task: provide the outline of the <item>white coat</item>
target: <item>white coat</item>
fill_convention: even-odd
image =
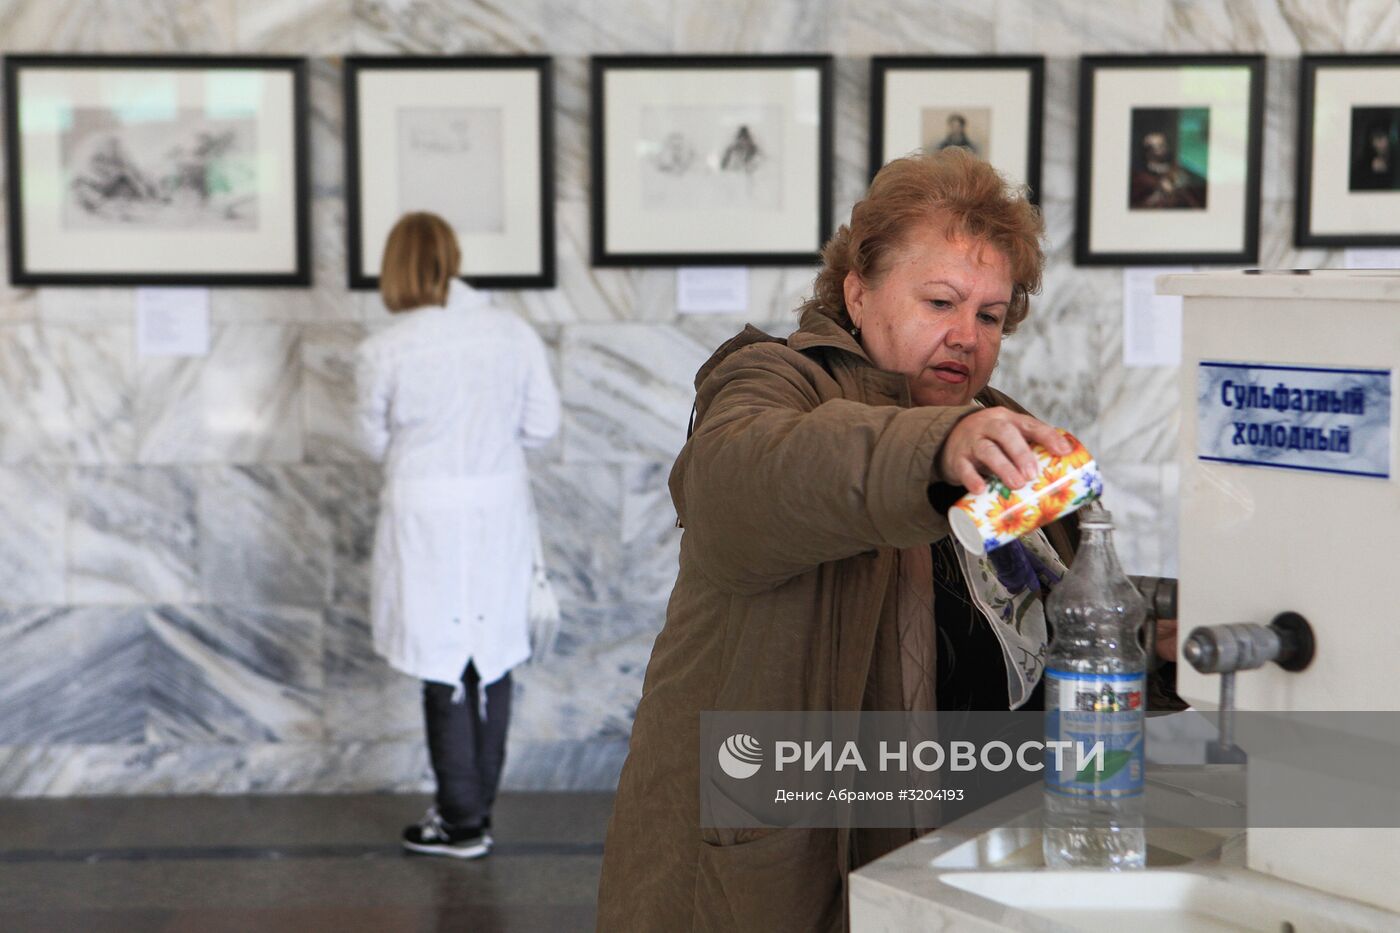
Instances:
[[[374,648],[396,669],[425,680],[457,685],[470,658],[483,684],[492,683],[530,655],[526,607],[531,579],[533,528],[524,448],[545,444],[559,429],[560,405],[542,341],[528,324],[508,311],[492,308],[486,295],[453,280],[445,306],[429,306],[401,313],[391,325],[363,341],[356,354],[357,418],[360,441],[367,454],[386,466],[373,550],[370,605]]]

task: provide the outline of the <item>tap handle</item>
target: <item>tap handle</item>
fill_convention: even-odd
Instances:
[[[1290,671],[1301,671],[1310,664],[1314,653],[1315,643],[1311,627],[1304,617],[1294,612],[1281,613],[1267,626],[1251,623],[1237,623],[1198,627],[1191,632],[1182,648],[1182,656],[1200,673],[1225,673],[1258,668],[1271,661]]]
[[[1148,619],[1177,619],[1177,601],[1178,581],[1174,578],[1134,575],[1129,578],[1146,602]]]

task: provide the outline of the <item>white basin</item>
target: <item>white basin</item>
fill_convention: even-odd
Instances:
[[[977,821],[961,820],[927,835],[855,871],[849,878],[851,933],[943,933],[947,931],[1015,931],[1039,933],[1150,931],[1154,933],[1365,933],[1400,930],[1400,915],[1244,868],[1246,834],[1240,830],[1148,828],[1147,870],[1138,872],[1046,871],[1041,854],[1040,789],[1032,786],[980,810]],[[1172,793],[1221,799],[1225,807],[1241,785],[1238,776],[1224,771],[1202,775],[1197,768],[1178,775],[1165,771]],[[1171,813],[1172,801],[1159,795],[1158,800]]]
[[[940,878],[943,883],[1072,929],[1089,933],[1121,933],[1126,929],[1188,933],[1364,933],[1393,929],[1398,917],[1368,908],[1349,903],[1350,918],[1340,918],[1334,905],[1319,902],[1325,895],[1245,870],[1235,870],[1220,878],[1200,873],[1170,870],[1123,873],[1020,871],[947,873]]]

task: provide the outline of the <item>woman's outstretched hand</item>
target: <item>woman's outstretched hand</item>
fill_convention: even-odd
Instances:
[[[974,495],[987,489],[982,473],[992,473],[1010,488],[1017,488],[1030,481],[1039,468],[1030,444],[1035,441],[1056,455],[1068,454],[1073,447],[1053,427],[1031,416],[1017,413],[1003,407],[993,407],[976,412],[961,419],[948,435],[938,457],[939,471],[945,482],[961,485]]]

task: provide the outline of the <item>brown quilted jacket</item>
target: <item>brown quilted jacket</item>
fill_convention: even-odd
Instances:
[[[934,598],[927,545],[950,532],[945,520],[929,503],[929,485],[940,481],[935,458],[952,426],[976,407],[911,407],[906,377],[877,369],[839,322],[812,310],[785,342],[750,327],[722,346],[698,373],[694,428],[670,475],[670,491],[683,528],[679,575],[650,661],[606,840],[597,925],[602,931],[816,931],[845,929],[847,872],[915,838],[918,830],[712,830],[699,827],[698,715],[701,710],[875,710],[932,709],[935,641],[928,609]],[[1072,517],[1047,529],[1051,541],[1068,563],[1077,536]],[[1002,394],[987,389],[978,400],[1022,410]]]

